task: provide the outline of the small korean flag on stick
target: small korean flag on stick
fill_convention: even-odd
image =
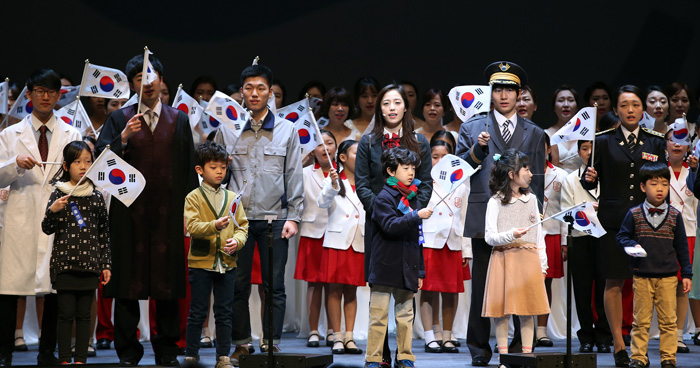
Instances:
[[[674,143],[679,145],[686,146],[690,145],[690,134],[687,123],[685,115],[683,117],[677,118],[673,124],[669,125],[669,129],[673,130],[671,137]]]
[[[146,184],[146,180],[140,172],[110,150],[108,146],[99,156],[88,170],[84,177],[91,179],[95,185],[102,188],[113,196],[119,199],[122,203],[128,207],[134,202],[144,189]]]
[[[31,100],[27,96],[27,87],[25,86],[18,96],[15,102],[8,112],[8,115],[16,118],[21,119],[32,113],[33,109],[33,105]]]
[[[190,125],[191,129],[194,129],[201,119],[202,111],[203,110],[197,101],[186,93],[182,88],[182,84],[180,84],[173,100],[173,104],[172,106],[188,115],[190,121]]]
[[[452,88],[449,93],[449,99],[455,112],[463,122],[474,116],[474,115],[489,111],[491,102],[491,86],[486,86],[476,85],[474,86],[460,86]]]
[[[583,140],[594,140],[595,136],[595,131],[596,107],[586,107],[579,110],[577,114],[560,129],[551,136],[551,145],[553,145],[565,142]]]
[[[114,99],[121,98],[125,98],[129,96],[129,84],[126,75],[119,70],[91,64],[86,60],[79,93],[80,96],[85,96],[102,97]]]
[[[236,136],[239,136],[249,116],[248,112],[234,100],[227,95],[219,91],[216,91],[206,107],[204,111],[203,118],[208,115],[207,119],[202,122],[202,130],[207,134],[217,129],[222,125],[227,129],[233,131]]]
[[[309,100],[306,98],[286,106],[282,108],[277,108],[277,116],[283,119],[289,120],[293,123],[297,123],[298,120],[304,116],[309,110]]]
[[[444,190],[448,192],[448,194],[452,192],[477,171],[473,168],[468,163],[455,155],[447,154],[431,169],[431,176],[436,183]]]
[[[588,202],[584,202],[580,204],[565,210],[551,217],[557,220],[567,223],[572,223],[575,230],[576,229],[594,237],[599,238],[606,233],[599,221],[592,203]]]
[[[88,132],[92,132],[93,136],[98,136],[79,98],[76,96],[73,102],[55,112],[56,116],[65,123],[72,126],[78,130],[82,136],[86,136]]]

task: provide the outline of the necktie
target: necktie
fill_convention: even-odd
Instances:
[[[397,133],[392,133],[391,135],[387,133],[384,136],[383,145],[385,149],[389,149],[400,146],[400,138]]]
[[[510,122],[510,120],[506,120],[503,124],[502,135],[505,142],[506,143],[508,143],[511,138],[511,133],[509,128]]]
[[[153,132],[155,123],[155,112],[151,110],[149,110],[145,113],[148,117],[148,125],[151,131]]]
[[[40,153],[42,161],[46,162],[47,160],[49,147],[48,146],[48,142],[46,134],[46,130],[49,129],[44,125],[43,125],[39,128],[40,132],[40,135],[38,143],[38,146]]]
[[[630,151],[634,151],[634,150],[636,147],[636,137],[634,133],[630,133],[628,137],[628,146],[630,150]]]
[[[661,215],[665,212],[663,209],[655,208],[652,207],[648,209],[649,214],[653,216],[657,215]]]

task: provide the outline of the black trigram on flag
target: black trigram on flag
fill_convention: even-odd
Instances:
[[[591,117],[590,116],[587,111],[585,111],[580,115],[585,119],[583,120],[587,120]]]
[[[95,78],[100,77],[98,76],[102,73],[100,71],[96,69],[92,74],[93,77]]]
[[[126,187],[123,187],[118,189],[118,193],[121,195],[128,193],[128,191]]]
[[[454,94],[455,100],[460,101],[460,93],[459,91],[455,91],[455,96]]]
[[[221,106],[218,106],[215,108],[216,110],[215,114],[219,116],[222,115],[223,111]]]
[[[208,125],[206,121],[202,121],[201,123],[204,129],[208,129]]]
[[[235,123],[237,124],[234,124],[235,130],[241,130],[240,124],[239,123]]]
[[[466,111],[462,108],[461,109],[461,106],[459,110],[461,115],[466,115]]]
[[[117,82],[121,82],[122,81],[121,76],[117,73],[116,72],[113,76],[113,77]]]
[[[18,106],[16,110],[18,114],[19,112],[20,114],[23,113],[24,109],[24,106],[20,105],[21,106]]]
[[[108,167],[109,166],[113,166],[117,164],[115,159],[111,159],[107,160]]]
[[[76,114],[74,113],[77,112],[73,109],[69,109],[68,112],[68,114],[72,116]]]
[[[456,159],[451,161],[451,165],[452,167],[456,167],[460,165],[460,161]]]
[[[93,93],[97,93],[98,91],[97,86],[94,86],[94,85],[90,87],[90,89],[92,92]]]
[[[589,130],[588,128],[584,127],[583,129],[582,127],[580,134],[584,136],[586,135]]]
[[[310,128],[311,124],[308,120],[305,120],[303,124],[305,126],[308,128]]]
[[[479,101],[474,105],[475,109],[479,110],[477,109],[480,109],[483,105],[484,104],[480,101]]]
[[[177,102],[180,102],[182,100],[183,96],[180,94],[178,97]]]
[[[82,124],[82,121],[76,119],[74,123],[75,128],[81,128]]]
[[[98,181],[106,180],[105,179],[105,173],[103,172],[99,172],[98,175]]]
[[[474,91],[478,94],[476,95],[482,95],[484,93],[482,89],[480,88],[478,88]]]
[[[116,90],[114,94],[113,93],[114,97],[116,97],[117,98],[121,96],[122,92],[121,90]]]
[[[305,110],[305,107],[303,105],[299,105],[297,108],[298,111],[301,112]]]
[[[440,171],[440,172],[439,176],[440,180],[445,180],[446,178],[447,172],[445,171]]]
[[[129,182],[133,183],[136,182],[136,175],[134,174],[129,174]]]

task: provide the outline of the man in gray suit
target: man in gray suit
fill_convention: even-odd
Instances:
[[[472,293],[467,335],[467,342],[472,358],[472,366],[487,366],[492,354],[489,344],[490,328],[490,319],[481,317],[486,277],[490,258],[491,248],[484,240],[487,202],[492,195],[488,185],[492,168],[494,164],[493,155],[502,153],[511,148],[524,152],[531,160],[531,170],[534,175],[531,184],[531,189],[538,199],[541,212],[544,193],[544,176],[546,157],[544,131],[530,120],[517,116],[515,106],[522,85],[527,83],[525,71],[519,66],[511,62],[501,61],[490,64],[484,72],[485,78],[492,87],[492,101],[493,109],[488,115],[472,117],[461,125],[456,154],[474,167],[481,165],[482,168],[471,177],[471,191],[469,197],[464,236],[472,238],[473,258],[472,281]]]

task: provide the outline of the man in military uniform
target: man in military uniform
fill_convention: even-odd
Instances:
[[[481,165],[482,169],[476,172],[471,178],[471,190],[468,200],[467,219],[463,236],[472,238],[473,259],[472,278],[472,292],[467,335],[467,344],[472,356],[472,366],[487,366],[492,354],[489,344],[490,330],[490,319],[481,317],[486,277],[492,248],[484,240],[487,203],[491,195],[488,183],[494,162],[492,156],[513,148],[525,153],[530,157],[532,173],[544,173],[546,158],[544,131],[530,120],[518,116],[515,109],[521,86],[527,83],[525,71],[515,63],[504,61],[491,63],[484,72],[485,78],[492,87],[492,103],[495,109],[487,115],[474,117],[461,125],[456,154],[474,167]],[[537,196],[541,212],[544,193],[544,175],[534,175],[531,184],[532,191]],[[525,345],[531,345],[532,337]]]
[[[625,280],[633,277],[628,266],[628,257],[615,243],[615,238],[626,214],[630,208],[643,202],[646,197],[640,188],[638,175],[639,169],[645,162],[654,161],[667,162],[665,154],[666,143],[663,134],[640,127],[639,123],[645,110],[645,96],[637,86],[625,85],[618,92],[617,105],[614,109],[621,123],[617,128],[607,130],[597,134],[595,143],[593,168],[589,166],[586,173],[581,180],[583,187],[588,190],[593,189],[600,182],[598,217],[607,234],[602,237],[598,260],[606,272],[605,309],[614,341],[615,362],[617,367],[626,367],[629,361],[622,335],[622,320],[623,316],[622,289]]]

